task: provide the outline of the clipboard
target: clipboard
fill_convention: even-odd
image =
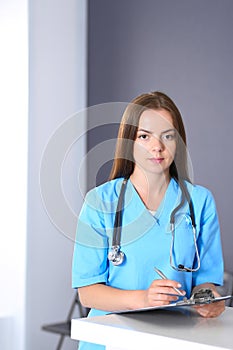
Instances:
[[[200,290],[193,295],[192,295],[190,299],[184,298],[181,300],[177,302],[164,305],[151,307],[141,308],[130,310],[122,310],[114,312],[112,312],[117,314],[128,313],[134,313],[138,312],[151,311],[159,309],[170,309],[177,308],[185,306],[186,307],[191,307],[195,305],[211,304],[212,303],[218,302],[224,300],[233,299],[233,295],[230,295],[218,297],[214,297],[211,290],[207,289],[200,289]]]

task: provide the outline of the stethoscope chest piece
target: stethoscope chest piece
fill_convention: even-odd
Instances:
[[[117,266],[122,264],[124,260],[125,256],[124,252],[121,251],[119,245],[114,245],[116,246],[112,246],[111,250],[109,251],[108,256],[109,261],[111,261],[114,266]]]

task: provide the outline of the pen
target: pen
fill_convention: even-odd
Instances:
[[[155,267],[154,268],[154,269],[157,273],[162,279],[168,279],[164,274],[164,273]],[[172,287],[179,295],[183,296],[182,292],[178,289],[176,287]]]

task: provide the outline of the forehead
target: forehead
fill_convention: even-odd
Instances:
[[[164,109],[156,110],[148,109],[142,113],[139,120],[139,127],[137,128],[155,132],[161,132],[169,129],[174,128],[174,126],[171,114],[166,110]]]

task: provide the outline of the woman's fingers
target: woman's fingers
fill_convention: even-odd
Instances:
[[[171,280],[154,280],[149,288],[148,287],[147,294],[147,300],[148,306],[164,305],[178,300],[180,295],[177,290],[173,289],[176,288],[180,288],[181,286],[178,282]],[[179,289],[183,296],[186,292]]]
[[[224,301],[220,301],[218,302],[214,302],[216,303],[198,305],[194,306],[196,310],[202,317],[209,318],[216,317],[220,315],[225,309],[225,303]]]

